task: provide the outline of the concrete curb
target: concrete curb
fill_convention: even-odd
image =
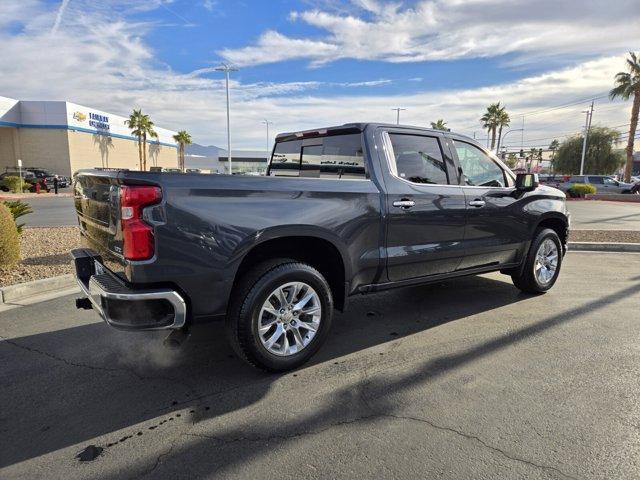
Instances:
[[[585,194],[585,200],[596,200],[611,201],[631,203],[640,203],[640,195],[630,194]]]
[[[568,247],[569,251],[592,251],[615,252],[640,252],[640,243],[614,243],[592,242],[568,242]]]
[[[32,199],[45,198],[72,198],[73,194],[69,192],[59,193],[57,195],[53,193],[45,194],[37,194],[33,193],[23,194],[15,194],[3,192],[0,192],[0,201],[28,200]]]
[[[77,285],[73,274],[67,274],[59,276],[37,280],[9,286],[0,288],[0,304],[18,301],[31,296],[62,290],[68,289]]]

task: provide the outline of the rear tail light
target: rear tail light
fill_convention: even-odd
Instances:
[[[154,237],[152,227],[142,220],[143,208],[160,202],[162,198],[162,194],[159,187],[149,186],[135,186],[123,185],[120,190],[121,223],[123,235],[123,254],[126,259],[131,260],[145,260],[151,258],[154,253]]]

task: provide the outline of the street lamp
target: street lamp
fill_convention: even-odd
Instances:
[[[270,150],[269,146],[270,144],[269,125],[273,125],[273,122],[271,122],[266,119],[264,119],[261,123],[265,124],[266,126],[266,149],[267,163],[269,160],[269,154]]]
[[[400,115],[400,111],[405,111],[408,109],[404,108],[393,108],[390,110],[393,110],[397,112],[397,120],[396,124],[399,125]]]
[[[227,145],[229,173],[231,176],[232,172],[232,156],[231,151],[230,128],[230,112],[229,89],[229,73],[233,71],[238,71],[238,69],[228,64],[223,63],[221,66],[215,68],[216,71],[222,71],[225,73],[226,91],[226,103],[227,125]]]
[[[512,129],[505,132],[501,139],[500,138],[498,144],[496,147],[496,152],[500,152],[499,151],[501,144],[504,144],[504,141],[507,135],[512,132],[517,131],[524,131],[523,127],[518,129]]]

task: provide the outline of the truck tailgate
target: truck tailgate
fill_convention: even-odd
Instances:
[[[100,254],[119,261],[123,265],[125,260],[122,258],[123,244],[122,233],[120,225],[119,198],[119,187],[117,179],[117,172],[107,172],[103,175],[97,175],[95,171],[90,174],[77,173],[75,177],[74,188],[74,202],[82,234],[89,242],[89,247],[94,249]]]

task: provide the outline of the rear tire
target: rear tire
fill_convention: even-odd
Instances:
[[[556,232],[548,227],[537,231],[526,257],[524,265],[510,276],[515,286],[524,292],[538,294],[544,293],[550,289],[555,283],[560,272],[562,261],[562,244]]]
[[[330,288],[324,277],[314,268],[304,263],[289,259],[275,259],[257,265],[242,277],[236,286],[226,325],[228,338],[236,353],[249,364],[267,371],[280,372],[297,368],[311,358],[325,341],[330,328],[333,314],[333,301]]]

